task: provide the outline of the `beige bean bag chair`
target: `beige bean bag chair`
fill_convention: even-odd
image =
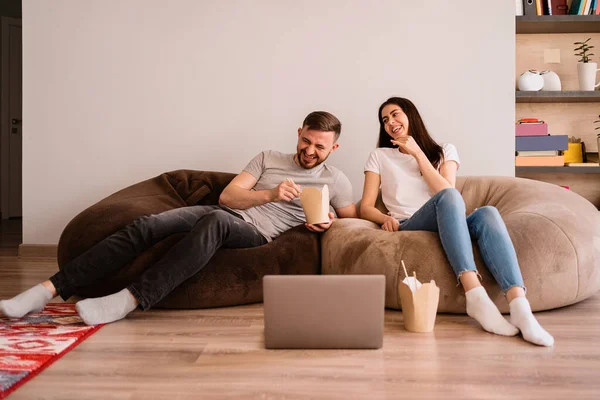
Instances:
[[[458,179],[457,188],[464,198],[468,215],[476,208],[488,205],[495,206],[502,216],[515,247],[531,305],[534,311],[546,310],[569,305],[585,299],[600,290],[600,214],[596,207],[582,197],[561,187],[538,181],[508,177],[463,177]],[[403,259],[409,271],[415,270],[420,281],[434,280],[440,288],[439,312],[465,313],[465,296],[445,256],[437,233],[421,231],[385,232],[377,225],[365,220],[343,219],[335,222],[323,236],[321,244],[323,274],[385,274],[387,279],[386,307],[400,309],[400,302],[397,285],[405,277],[399,260]],[[476,245],[474,247],[476,264],[483,279],[482,283],[502,312],[508,312],[508,306],[500,289],[485,266]],[[377,206],[386,213],[385,207],[380,201]]]

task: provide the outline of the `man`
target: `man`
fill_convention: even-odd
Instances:
[[[341,132],[341,122],[330,113],[319,111],[308,115],[299,129],[296,154],[284,154],[273,151],[265,151],[256,156],[239,175],[234,178],[221,194],[218,206],[190,206],[142,217],[97,244],[46,281],[8,300],[0,301],[0,314],[19,319],[28,313],[40,311],[54,297],[59,295],[65,300],[77,292],[77,288],[93,284],[124,265],[165,237],[176,233],[187,232],[186,236],[180,241],[158,262],[143,273],[136,281],[120,292],[105,297],[82,300],[76,306],[83,321],[89,325],[113,322],[123,318],[139,305],[144,310],[151,308],[179,285],[202,269],[220,247],[235,248],[246,248],[264,245],[285,231],[306,221],[305,216],[298,198],[303,186],[322,188],[326,183],[330,189],[331,204],[340,218],[358,217],[352,199],[352,189],[349,180],[341,171],[323,162],[339,147],[337,140]],[[306,225],[307,229],[316,232],[325,232],[333,221],[333,213],[329,213],[329,223]]]

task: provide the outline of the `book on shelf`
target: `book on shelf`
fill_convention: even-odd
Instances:
[[[533,16],[537,15],[536,10],[536,2],[533,0],[522,0],[523,14],[523,15],[528,16]]]
[[[584,10],[584,15],[594,15],[595,13],[597,0],[587,0],[586,5],[585,12]]]
[[[567,0],[551,0],[551,5],[550,7],[552,11],[552,15],[566,15],[567,13],[568,8],[567,4]]]
[[[517,123],[515,126],[515,136],[548,136],[548,125],[545,123]]]
[[[522,118],[517,121],[518,124],[541,124],[546,123],[542,120],[540,120],[536,118]]]
[[[517,151],[517,156],[529,157],[534,156],[546,157],[549,156],[557,156],[559,155],[559,151],[555,150],[549,150],[547,151]]]
[[[588,15],[589,13],[590,8],[592,0],[585,0],[585,5],[583,7],[583,11],[581,15]]]
[[[561,156],[529,156],[531,157],[517,156],[515,158],[515,166],[564,166],[564,156],[560,155]]]
[[[586,154],[586,158],[588,162],[596,162],[596,163],[600,162],[599,153],[597,152],[589,152],[587,153]]]
[[[572,0],[570,5],[569,8],[568,14],[571,15],[579,15],[580,13],[580,8],[582,11],[582,8],[585,4],[585,0]]]
[[[579,15],[579,11],[582,5],[582,2],[585,2],[585,0],[572,0],[571,4],[569,8],[568,14],[571,15]]]
[[[515,138],[516,142],[516,151],[543,151],[566,150],[568,149],[568,135],[549,135],[547,136],[518,136]]]
[[[600,11],[598,3],[598,0],[572,0],[568,13],[570,15],[599,15]],[[556,0],[550,0],[553,2]],[[544,1],[549,1],[547,0],[541,0]]]
[[[527,6],[529,4],[533,5],[533,11],[535,11],[535,15],[566,15],[568,8],[567,4],[567,0],[516,0],[518,1],[522,1],[522,4],[517,4],[517,10],[524,10]],[[525,15],[533,15],[528,13],[527,13],[525,11]],[[521,13],[516,15],[522,15]]]
[[[587,162],[583,163],[567,163],[564,165],[571,167],[596,167],[600,166],[600,163],[596,162]]]
[[[548,125],[542,120],[535,118],[522,118],[517,121],[515,128],[515,136],[544,136],[548,135]]]

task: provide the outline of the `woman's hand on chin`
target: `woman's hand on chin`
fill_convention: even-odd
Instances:
[[[391,142],[399,147],[403,152],[416,158],[424,153],[412,136],[406,136],[401,136],[396,139],[392,139]]]

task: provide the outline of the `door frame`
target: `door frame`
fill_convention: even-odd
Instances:
[[[5,83],[8,78],[9,66],[9,61],[0,64],[0,213],[3,219],[9,218],[9,198],[8,194],[9,182],[9,163],[10,159],[9,150],[9,144],[11,125],[11,117],[9,114],[9,85]],[[22,19],[7,17],[0,17],[0,60],[8,60],[9,50],[9,27],[14,24],[22,28]]]

